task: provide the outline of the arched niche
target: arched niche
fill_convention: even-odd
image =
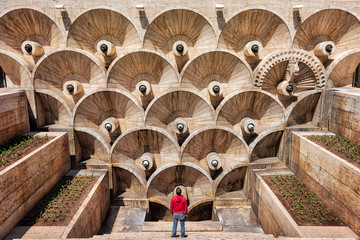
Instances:
[[[59,96],[50,94],[50,93],[45,91],[41,91],[35,93],[37,116],[37,122],[38,126],[57,124],[67,126],[72,126],[71,120],[71,116],[72,114],[71,110],[63,100]]]
[[[22,8],[11,10],[0,17],[0,32],[2,33],[0,36],[0,46],[10,51],[14,51],[24,56],[29,62],[33,63],[37,61],[40,56],[32,57],[23,53],[22,45],[24,41],[31,41],[41,45],[45,54],[53,49],[64,46],[62,32],[55,22],[45,14],[37,10],[29,8]]]
[[[259,133],[265,129],[276,127],[284,128],[285,124],[285,110],[280,102],[270,94],[263,91],[250,90],[252,91],[242,91],[236,92],[228,96],[218,107],[216,117],[217,121],[217,125],[231,127],[240,134],[241,134],[248,144],[255,138],[257,137]],[[247,132],[243,120],[249,118],[256,128],[253,132]]]
[[[33,89],[31,78],[30,70],[27,66],[27,64],[20,55],[12,52],[1,50],[0,51],[0,66],[5,73],[6,75],[6,80],[7,88],[20,88]]]
[[[235,167],[248,162],[248,146],[242,138],[240,134],[229,128],[223,127],[208,127],[199,129],[192,133],[182,146],[181,157],[181,162],[190,162],[200,166],[211,175],[213,179],[216,179],[222,172],[227,171]],[[210,166],[211,164],[209,157],[211,158],[210,154],[216,154],[215,158],[219,161],[218,168]]]
[[[196,128],[214,125],[214,111],[210,103],[200,96],[195,93],[194,91],[186,89],[179,89],[175,90],[170,90],[155,98],[149,105],[146,112],[146,125],[159,126],[167,129],[171,134],[177,138],[180,146],[189,134],[191,134]],[[183,131],[181,132],[177,130],[177,123],[182,123],[184,127]]]
[[[77,104],[74,110],[73,125],[75,129],[79,127],[84,128],[89,128],[93,131],[97,132],[108,144],[112,145],[113,143],[120,134],[130,128],[144,125],[144,115],[143,111],[130,94],[123,92],[120,90],[108,88],[107,90],[100,90],[93,92],[89,95],[84,96]],[[107,124],[110,124],[111,129],[107,129]]]
[[[215,51],[211,50],[197,56],[186,64],[183,70],[182,75],[181,86],[186,87],[200,91],[202,96],[206,97],[210,101],[211,101],[214,107],[217,107],[221,100],[229,94],[239,89],[252,88],[252,71],[249,65],[232,53],[227,51]],[[214,93],[213,86],[218,85],[220,89],[218,93]]]
[[[147,50],[138,50],[126,53],[115,60],[108,70],[108,86],[125,90],[130,92],[135,96],[145,109],[152,99],[160,94],[170,88],[179,86],[179,76],[177,72],[168,60],[153,51]],[[147,89],[143,92],[141,92],[140,85],[144,85]]]
[[[216,47],[217,41],[214,29],[208,20],[203,16],[201,14],[189,9],[173,9],[162,12],[151,21],[145,33],[143,43],[145,48],[152,49],[162,52],[164,54],[176,64],[179,71],[180,72],[185,63],[194,56],[207,49]],[[179,40],[186,50],[184,51],[184,55],[178,54],[175,50],[174,43],[176,46]]]
[[[251,144],[249,147],[250,147],[250,161],[252,162],[259,159],[264,158],[273,157],[277,157],[281,142],[283,134],[283,130],[281,129],[275,128],[273,129],[269,129],[262,132],[259,135]]]
[[[356,70],[360,63],[360,50],[351,50],[343,53],[338,56],[331,64],[327,69],[327,72],[329,76],[326,88],[341,87],[351,87],[353,82],[354,74]]]
[[[165,129],[154,127],[138,127],[140,128],[131,129],[121,135],[115,142],[111,150],[111,162],[125,164],[132,167],[136,171],[145,173],[147,178],[160,167],[169,163],[179,163],[179,147],[176,141]],[[150,164],[147,167],[146,164]]]
[[[197,203],[196,205],[194,204],[188,209],[188,213],[187,220],[190,221],[208,221],[212,220],[213,206],[213,200],[207,199]]]
[[[147,196],[151,202],[159,202],[166,206],[166,202],[170,203],[170,201],[173,196],[175,187],[179,186],[183,186],[186,190],[186,194],[188,198],[189,208],[198,203],[204,201],[204,199],[213,199],[213,194],[212,181],[210,176],[200,167],[190,163],[185,163],[181,165],[175,164],[169,164],[162,167],[157,170],[150,178],[147,183]]]
[[[105,70],[101,65],[97,59],[87,52],[77,49],[63,49],[54,51],[40,60],[37,64],[34,71],[34,87],[36,92],[45,91],[52,95],[56,95],[63,99],[63,100],[72,110],[80,98],[89,93],[93,90],[106,87],[106,75]],[[69,85],[73,86],[73,90],[71,91],[67,89]]]
[[[282,50],[272,53],[262,60],[262,61],[254,71],[255,79],[255,86],[259,87],[264,90],[269,92],[278,98],[285,107],[289,106],[292,102],[296,101],[298,96],[304,92],[313,90],[324,89],[327,79],[327,75],[324,67],[320,60],[311,53],[300,49],[290,49],[288,50]],[[291,85],[292,89],[288,91],[287,86]]]
[[[222,177],[217,180],[215,184],[216,184],[216,190],[215,197],[220,199],[223,198],[245,198],[246,194],[244,192],[245,181],[246,181],[247,166],[242,166],[229,171],[222,175]]]
[[[360,20],[350,12],[340,9],[325,9],[317,12],[306,18],[297,31],[294,38],[293,47],[303,49],[312,52],[317,44],[322,42],[331,41],[336,45],[336,49],[329,57],[330,60],[336,59],[336,55],[350,49],[354,49],[359,47],[359,42],[358,37],[360,33]]]
[[[86,11],[76,18],[69,30],[67,38],[67,46],[85,50],[97,55],[101,59],[106,62],[110,62],[123,52],[136,48],[139,42],[139,35],[137,30],[128,18],[118,12],[111,9],[102,8],[98,8]],[[115,48],[115,53],[105,59],[97,47],[98,43],[103,40],[106,41]]]
[[[284,19],[269,10],[261,9],[248,9],[237,14],[230,19],[225,25],[220,34],[218,47],[228,49],[240,54],[241,57],[245,58],[252,66],[254,68],[258,62],[271,52],[282,49],[291,47],[291,34],[288,26]],[[258,55],[253,57],[248,57],[244,52],[245,45],[253,41],[257,41],[261,44]]]
[[[321,94],[321,92],[312,91],[312,92],[303,96],[299,97],[299,100],[291,105],[289,107],[287,111],[288,116],[287,117],[287,126],[297,125],[304,124],[309,124],[313,123],[314,118],[316,111],[319,112],[320,110],[319,102]]]
[[[128,198],[132,199],[141,198],[146,198],[146,190],[145,183],[143,177],[139,175],[130,168],[126,166],[122,165],[113,165],[113,175],[114,193],[117,198],[121,200],[124,200]]]
[[[75,137],[78,143],[79,143],[79,147],[78,152],[79,150],[81,155],[80,157],[81,161],[88,160],[90,159],[103,161],[104,163],[108,163],[110,160],[110,148],[109,150],[110,145],[103,140],[98,134],[90,129],[84,128],[76,128],[75,135]]]

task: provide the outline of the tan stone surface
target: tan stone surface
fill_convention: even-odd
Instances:
[[[82,170],[77,174],[84,175],[93,175],[99,178],[88,195],[80,207],[71,221],[66,228],[60,238],[86,238],[91,237],[95,234],[98,233],[104,220],[108,210],[110,202],[109,181],[109,174],[107,170]]]
[[[350,228],[357,233],[359,233],[359,223],[360,205],[358,204],[360,201],[359,193],[360,169],[328,151],[321,148],[317,145],[304,137],[304,135],[317,134],[324,134],[322,133],[307,133],[295,132],[292,136],[292,142],[295,143],[294,147],[291,152],[291,156],[290,169],[299,177],[305,181],[310,188],[317,193],[324,202],[326,202],[330,209],[336,213],[342,221],[349,225]]]
[[[2,229],[0,237],[4,237],[25,215],[56,183],[70,169],[70,165],[66,133],[49,133],[47,135],[57,137],[43,146],[21,159],[17,162],[4,169],[0,173],[1,190],[0,193],[0,212],[2,213],[0,217],[1,229]]]
[[[27,100],[26,98],[25,91],[21,90],[17,91],[8,91],[0,90],[0,106],[1,104],[0,113],[0,145],[11,139],[16,136],[22,135],[30,131],[28,116]]]

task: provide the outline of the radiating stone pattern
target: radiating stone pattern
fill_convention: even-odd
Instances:
[[[286,11],[295,18],[281,16],[270,8],[249,8],[240,3],[230,3],[221,10],[206,8],[205,14],[197,10],[198,4],[184,1],[184,6],[145,5],[143,10],[127,2],[127,8],[110,8],[108,2],[104,3],[107,7],[88,7],[65,0],[65,9],[49,9],[50,2],[46,1],[38,8],[2,8],[0,20],[0,65],[7,74],[8,88],[25,88],[29,103],[32,119],[40,127],[45,125],[52,129],[61,129],[69,132],[70,151],[76,163],[84,163],[90,168],[103,168],[111,170],[110,185],[115,196],[125,199],[148,199],[153,207],[168,208],[174,187],[184,186],[194,217],[216,199],[247,198],[250,190],[246,179],[248,163],[257,159],[277,156],[282,135],[286,126],[305,124],[320,125],[321,109],[320,93],[326,88],[350,86],[352,75],[359,63],[359,39],[360,23],[357,15],[343,9],[322,9],[314,13],[310,4],[299,10],[293,9],[291,4],[285,2],[281,12]],[[78,6],[83,12],[75,12]],[[330,44],[332,49],[325,48]]]

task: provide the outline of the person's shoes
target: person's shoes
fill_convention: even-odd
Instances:
[[[176,235],[171,235],[171,238],[175,238],[179,236]]]
[[[182,236],[180,237],[182,238],[186,238],[188,236],[186,235]]]

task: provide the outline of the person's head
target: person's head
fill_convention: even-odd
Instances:
[[[182,191],[180,187],[177,187],[176,189],[176,193],[179,197],[181,195]]]

